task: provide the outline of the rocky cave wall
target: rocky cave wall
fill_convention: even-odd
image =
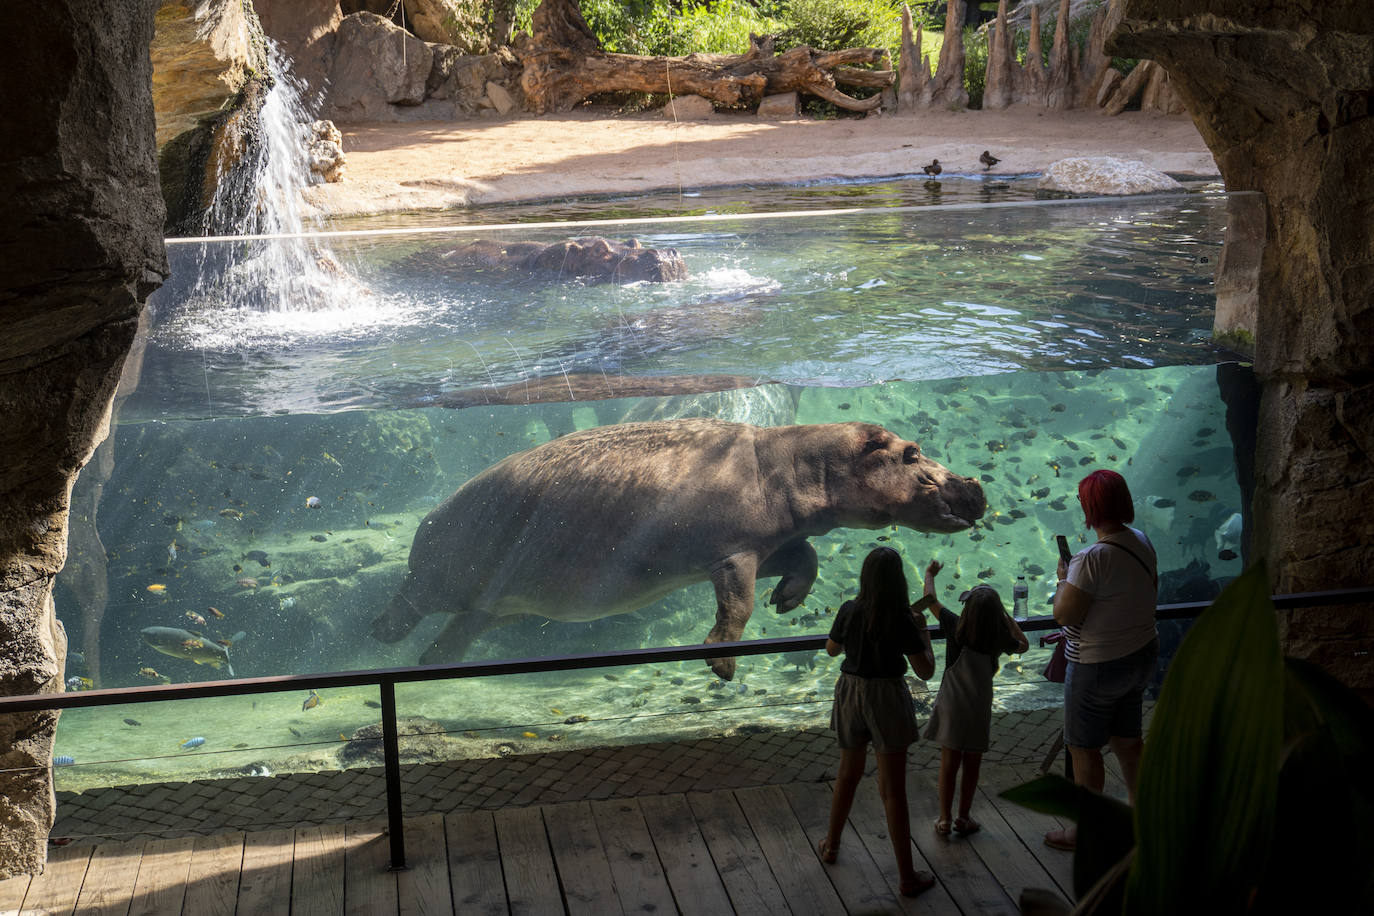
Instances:
[[[1262,385],[1256,470],[1254,555],[1267,560],[1275,593],[1369,585],[1374,564],[1374,205],[1374,172],[1367,159],[1374,147],[1374,23],[1367,0],[1334,0],[1319,4],[1277,4],[1263,0],[1127,0],[1108,51],[1162,62],[1218,163],[1229,191],[1258,190],[1266,195],[1267,244],[1260,266],[1255,368]],[[1281,618],[1286,652],[1311,659],[1374,699],[1374,607],[1366,605],[1287,612]]]
[[[156,0],[54,0],[27,8],[0,37],[8,67],[0,96],[5,114],[0,132],[0,196],[8,202],[0,217],[0,319],[6,332],[0,339],[0,529],[0,695],[61,692],[66,639],[53,611],[51,585],[66,556],[68,502],[75,476],[104,434],[111,398],[144,301],[167,273],[161,231],[163,205],[157,178],[149,53]],[[52,712],[0,715],[0,878],[42,870],[54,809],[50,761],[56,717]]]

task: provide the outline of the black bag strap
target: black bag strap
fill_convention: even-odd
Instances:
[[[1156,579],[1156,575],[1149,567],[1135,552],[1121,544],[1110,541],[1098,541],[1100,543],[1119,548],[1127,553],[1138,562],[1151,578],[1153,583]]]

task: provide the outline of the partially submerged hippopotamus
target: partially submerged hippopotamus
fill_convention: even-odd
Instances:
[[[501,618],[534,613],[554,620],[583,621],[634,611],[686,585],[709,578],[717,595],[716,620],[705,642],[738,641],[753,610],[756,577],[781,577],[770,598],[780,614],[800,606],[817,577],[818,558],[807,538],[840,527],[874,529],[896,524],[923,531],[952,532],[970,527],[986,509],[981,485],[923,456],[918,446],[873,423],[849,423],[764,427],[703,418],[607,426],[574,433],[505,459],[472,478],[422,520],[410,551],[408,575],[371,632],[382,642],[398,642],[428,613],[447,612],[455,616],[420,659],[427,664],[459,660],[473,639]],[[736,659],[722,658],[709,662],[720,678],[732,678]]]
[[[646,248],[636,239],[620,241],[594,236],[548,244],[532,242],[508,242],[488,240],[469,241],[439,256],[441,267],[466,270],[492,270],[560,278],[575,278],[601,282],[669,281],[686,279],[686,265],[680,253],[674,248]]]

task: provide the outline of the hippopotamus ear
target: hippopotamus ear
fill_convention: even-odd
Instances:
[[[860,453],[864,455],[883,450],[896,438],[893,433],[881,426],[874,424],[863,424],[860,429]]]
[[[628,249],[641,249],[644,247],[637,238],[630,238],[624,242],[624,247]]]

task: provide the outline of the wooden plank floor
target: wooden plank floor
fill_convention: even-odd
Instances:
[[[811,783],[423,816],[407,820],[408,871],[387,871],[389,847],[383,823],[372,821],[259,832],[55,848],[45,875],[0,881],[0,913],[174,914],[488,914],[743,913],[776,914],[1015,914],[1021,890],[1034,886],[1071,900],[1071,855],[1044,847],[1041,836],[1060,822],[1000,800],[998,791],[1036,776],[1035,767],[985,769],[974,814],[984,829],[971,837],[940,837],[932,830],[936,802],[933,772],[913,770],[908,776],[915,863],[936,875],[936,887],[916,899],[901,898],[883,810],[872,777],[862,782],[835,865],[823,865],[814,851],[826,828],[831,785]]]

